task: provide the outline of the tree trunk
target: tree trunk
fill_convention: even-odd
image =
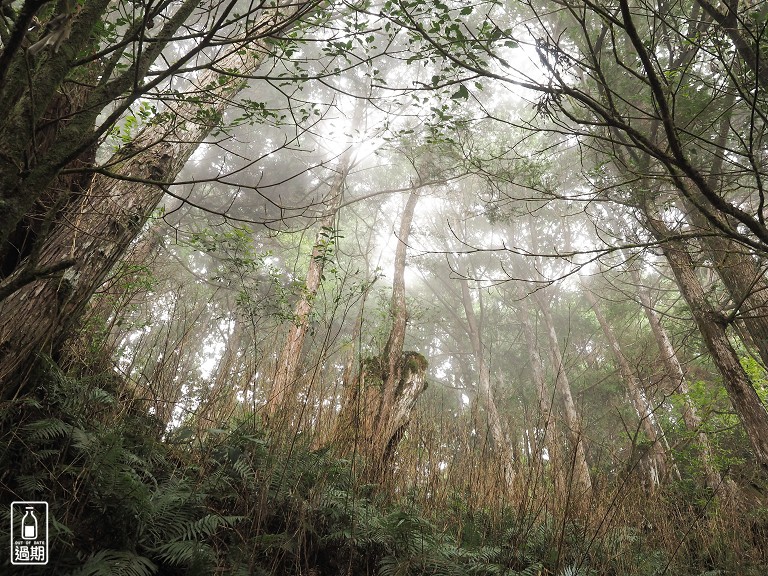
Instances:
[[[639,298],[658,348],[671,390],[679,394],[683,400],[682,415],[686,428],[691,434],[695,434],[702,465],[705,473],[705,485],[715,491],[719,491],[723,485],[722,479],[714,463],[711,445],[707,436],[701,429],[702,422],[690,397],[687,379],[668,334],[661,322],[659,315],[653,307],[648,288],[643,285],[639,273],[634,269],[630,269],[630,274],[637,289]]]
[[[764,367],[768,368],[768,284],[765,280],[765,271],[761,269],[752,255],[741,245],[731,239],[720,236],[695,208],[691,207],[689,213],[692,220],[697,227],[702,229],[703,235],[701,241],[711,259],[712,264],[731,297],[734,318],[742,320],[751,339],[744,342],[746,346],[754,345]]]
[[[383,376],[383,385],[380,405],[378,410],[376,428],[380,441],[384,442],[387,438],[391,438],[394,432],[390,417],[393,410],[403,370],[403,352],[408,316],[405,295],[405,272],[408,242],[411,230],[412,221],[419,198],[418,192],[415,188],[409,195],[402,213],[401,218],[394,264],[393,283],[390,314],[392,318],[392,324],[387,342],[383,352],[383,362],[385,369]]]
[[[652,493],[667,475],[670,467],[664,447],[662,430],[658,429],[649,405],[643,394],[640,384],[631,367],[624,353],[613,329],[603,314],[594,295],[584,286],[583,292],[593,311],[616,360],[622,380],[635,410],[640,420],[640,425],[648,445],[647,450],[641,460],[649,488]],[[675,463],[670,463],[673,468]]]
[[[109,0],[92,0],[80,4],[69,23],[67,39],[59,49],[50,51],[45,58],[37,59],[19,46],[4,46],[0,54],[0,75],[11,73],[0,85],[0,140],[3,144],[3,152],[0,156],[0,247],[4,245],[21,220],[29,214],[39,196],[46,191],[62,169],[99,141],[138,99],[164,85],[186,66],[194,68],[194,58],[201,55],[207,60],[226,54],[210,64],[217,72],[210,70],[191,80],[211,99],[234,94],[232,87],[242,85],[241,75],[238,79],[228,78],[221,70],[234,70],[246,76],[252,72],[254,60],[263,60],[265,43],[282,36],[300,19],[320,5],[316,0],[253,5],[246,13],[250,27],[239,37],[224,41],[218,28],[208,29],[196,34],[184,25],[192,17],[204,22],[206,6],[199,0],[184,0],[172,3],[158,3],[146,8],[158,16],[162,10],[162,24],[153,33],[147,30],[145,21],[125,26],[126,36],[105,50],[101,57],[88,58],[100,49],[97,38],[104,38],[98,31],[113,2]],[[72,77],[72,70],[95,60],[105,61],[100,80],[93,84],[86,100],[53,144],[42,154],[29,157],[27,153],[43,114],[65,81],[82,79]],[[187,118],[219,116],[224,107],[206,101],[186,102],[173,96],[173,112]],[[174,62],[167,62],[148,75],[168,45],[176,39],[180,30],[193,40]],[[235,1],[220,4],[214,21],[223,22],[236,8]],[[133,59],[126,61],[126,53],[134,52]],[[75,2],[60,3],[60,7],[68,3],[73,9]]]
[[[365,475],[372,481],[381,481],[385,478],[396,449],[406,430],[416,401],[427,386],[426,380],[427,360],[417,352],[403,352],[407,320],[404,277],[408,238],[419,194],[414,190],[410,195],[402,214],[398,239],[393,280],[392,313],[392,328],[384,351],[380,357],[370,358],[365,361],[355,382],[345,390],[344,400],[333,435],[335,448],[344,455],[358,451],[366,457]]]
[[[372,481],[383,480],[400,441],[410,422],[411,414],[420,395],[427,387],[426,379],[427,361],[422,355],[411,351],[402,353],[399,369],[402,377],[396,388],[391,411],[385,415],[379,414],[383,393],[383,383],[382,376],[385,369],[381,363],[381,358],[370,359],[365,362],[356,381],[345,392],[344,401],[336,423],[331,444],[341,456],[360,452],[366,459],[365,475]],[[386,418],[386,427],[383,435],[377,430],[382,420]]]
[[[325,203],[328,214],[320,222],[320,228],[317,233],[311,255],[305,282],[299,299],[294,308],[293,322],[289,330],[278,359],[275,375],[264,412],[271,418],[279,411],[290,411],[295,404],[294,392],[298,371],[316,295],[323,278],[324,267],[335,243],[335,225],[337,214],[343,198],[343,187],[350,168],[351,149],[341,157]]]
[[[535,437],[535,455],[540,464],[543,460],[543,453],[546,449],[556,493],[561,496],[565,494],[566,481],[563,477],[564,469],[559,444],[560,440],[557,423],[552,412],[552,396],[545,382],[542,359],[539,353],[536,335],[527,310],[522,307],[518,307],[518,317],[522,327],[531,368],[531,376],[536,387],[539,407],[539,417]],[[522,290],[517,290],[518,297],[522,297]]]
[[[77,112],[71,113],[69,121],[55,141],[48,146],[44,153],[28,158],[26,152],[35,139],[35,133],[45,112],[82,54],[92,52],[94,48],[94,30],[100,25],[109,5],[109,0],[96,0],[82,5],[71,25],[69,37],[59,50],[53,51],[30,71],[29,59],[33,56],[22,50],[13,55],[16,81],[0,84],[0,139],[4,144],[4,153],[0,155],[0,245],[4,245],[21,220],[29,214],[38,198],[49,188],[61,169],[94,145],[110,126],[102,124],[99,130],[94,130],[98,117],[105,108],[110,107],[109,116],[116,118],[130,106],[146,88],[139,89],[139,80],[145,77],[148,70],[177,31],[200,4],[200,0],[184,0],[166,20],[154,41],[145,43],[141,54],[125,71],[110,78],[109,73],[89,91],[86,100]],[[28,73],[30,83],[34,82],[35,90],[24,90]],[[136,41],[139,36],[133,36],[128,42]]]
[[[10,276],[27,257],[25,274],[16,274],[33,280],[37,269],[36,250],[45,239],[67,208],[88,190],[93,174],[81,170],[93,167],[96,156],[96,145],[85,151],[66,167],[73,172],[58,175],[49,187],[41,192],[31,208],[10,234],[5,245],[0,245],[0,279]],[[87,72],[89,77],[85,77],[73,86],[63,86],[50,103],[49,108],[40,120],[40,126],[36,131],[33,145],[29,146],[28,154],[30,158],[42,155],[53,145],[57,137],[82,107],[90,90],[89,85],[98,79],[93,65]],[[0,293],[0,301],[5,297]]]
[[[563,419],[566,426],[566,433],[573,451],[572,458],[572,478],[577,490],[577,496],[585,501],[591,496],[592,488],[591,478],[586,458],[584,441],[581,430],[581,425],[571,391],[570,383],[566,373],[557,335],[549,308],[542,300],[541,296],[535,292],[533,297],[542,315],[549,345],[549,353],[555,375],[556,389],[561,400],[563,411]]]
[[[148,126],[126,147],[112,158],[107,165],[115,167],[120,179],[100,174],[93,179],[88,192],[77,207],[47,239],[39,254],[38,267],[44,268],[72,262],[71,266],[54,278],[29,283],[0,303],[0,396],[7,397],[22,390],[36,355],[42,351],[54,352],[78,320],[88,301],[114,265],[136,237],[164,194],[163,183],[172,182],[193,152],[214,127],[216,122],[204,123],[187,119],[196,118],[197,104],[188,103],[177,106],[177,122],[170,127],[157,124]],[[198,77],[199,85],[216,86],[214,94],[219,96],[206,118],[215,119],[230,105],[232,99],[243,87],[242,81],[208,69]],[[266,51],[260,51],[256,57],[234,52],[221,61],[218,69],[236,69],[246,73],[256,70],[266,55]],[[293,13],[301,6],[297,4],[284,10]]]
[[[647,226],[660,242],[664,254],[672,270],[681,292],[687,303],[712,358],[723,379],[723,383],[733,406],[740,419],[750,441],[757,459],[763,466],[768,466],[768,412],[758,396],[735,351],[728,338],[726,320],[709,302],[696,275],[694,266],[686,247],[678,240],[670,238],[670,234],[664,223],[646,209],[645,213]]]
[[[477,318],[474,309],[474,305],[469,290],[467,278],[461,278],[460,282],[462,298],[462,302],[466,317],[467,331],[470,339],[478,370],[478,391],[486,413],[488,426],[494,444],[501,461],[507,483],[511,484],[515,476],[515,460],[511,451],[510,441],[505,433],[495,400],[490,380],[490,369],[488,365]]]

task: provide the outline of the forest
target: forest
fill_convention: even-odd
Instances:
[[[768,1],[750,0],[0,0],[0,533],[2,574],[94,576],[248,575],[345,576],[763,576],[768,570]]]

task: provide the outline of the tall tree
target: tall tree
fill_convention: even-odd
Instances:
[[[332,253],[337,240],[336,223],[339,209],[342,203],[345,182],[351,166],[352,146],[341,155],[327,194],[325,204],[326,214],[321,218],[313,246],[305,280],[299,297],[294,307],[294,316],[278,359],[275,374],[265,409],[265,413],[271,417],[279,410],[290,412],[295,402],[294,391],[306,336],[309,328],[313,302],[321,285],[325,266]]]
[[[507,482],[511,484],[515,476],[515,461],[510,440],[505,432],[496,402],[491,384],[491,372],[487,357],[487,352],[484,346],[479,322],[474,310],[475,305],[471,296],[467,278],[463,277],[459,280],[461,288],[461,299],[466,319],[466,328],[471,344],[477,367],[478,393],[487,414],[488,425],[496,450],[499,455]]]
[[[544,450],[546,450],[552,473],[553,480],[558,496],[566,497],[566,483],[564,477],[565,471],[561,454],[558,422],[554,416],[552,406],[553,395],[546,384],[542,360],[539,351],[539,345],[529,311],[522,305],[517,306],[517,316],[521,324],[527,352],[530,364],[530,370],[536,389],[539,408],[539,414],[535,439],[536,456],[540,463],[544,457]],[[524,296],[518,286],[516,290],[516,297],[519,303],[524,302]]]
[[[413,189],[409,195],[401,216],[395,256],[392,295],[390,305],[391,326],[385,347],[380,356],[366,360],[351,387],[346,389],[334,436],[335,440],[343,452],[361,451],[367,458],[367,474],[374,479],[385,478],[393,457],[410,421],[411,413],[419,397],[426,388],[427,361],[421,354],[404,350],[408,316],[405,295],[405,272],[408,243],[415,211],[419,198],[418,189]]]
[[[146,4],[139,10],[128,10],[129,17],[115,25],[110,36],[103,23],[119,19],[120,6],[108,0],[83,3],[61,1],[49,15],[50,22],[64,22],[55,43],[45,52],[23,46],[36,39],[29,38],[32,20],[43,3],[27,2],[12,16],[13,24],[8,43],[3,45],[0,57],[0,138],[4,143],[0,164],[0,243],[3,247],[17,225],[33,207],[36,201],[50,186],[60,171],[99,141],[138,99],[149,94],[162,94],[168,82],[177,74],[196,68],[195,59],[209,52],[221,70],[238,70],[231,58],[233,52],[249,52],[248,48],[267,37],[264,33],[284,31],[293,21],[315,8],[316,2],[278,4],[268,7],[261,5],[249,11],[251,19],[243,19],[236,13],[237,1],[223,1],[208,5],[197,0],[188,0],[172,6],[164,2]],[[54,140],[38,150],[34,139],[49,105],[66,82],[78,80],[79,71],[98,59],[102,62],[98,81],[88,92],[78,109],[68,111],[69,120]],[[182,53],[171,46],[176,39],[194,39]],[[149,29],[149,22],[163,22],[155,31]]]
[[[648,208],[645,213],[646,224],[659,241],[682,294],[686,301],[712,358],[721,375],[730,400],[744,427],[758,461],[764,466],[768,466],[768,412],[759,397],[748,375],[742,366],[727,334],[727,322],[723,315],[714,308],[707,298],[695,271],[694,264],[688,251],[682,242],[671,235],[665,223]]]
[[[571,477],[576,489],[576,495],[579,501],[583,502],[588,500],[592,492],[592,485],[591,476],[586,458],[585,441],[578,412],[572,394],[570,382],[565,369],[565,365],[553,319],[549,305],[539,291],[531,295],[539,310],[543,321],[550,359],[555,376],[555,383],[563,414],[563,421],[572,452],[571,457]]]
[[[254,24],[250,39],[250,51],[234,50],[218,62],[220,67],[203,70],[197,77],[198,85],[205,86],[210,99],[209,108],[201,113],[199,101],[195,98],[179,103],[169,121],[149,123],[130,143],[115,154],[90,184],[88,193],[64,219],[65,224],[54,229],[39,252],[37,267],[47,269],[63,266],[67,270],[53,278],[28,284],[0,303],[0,379],[3,396],[22,386],[33,360],[40,351],[56,350],[77,320],[89,299],[109,271],[140,232],[147,219],[159,203],[166,189],[202,141],[219,123],[221,116],[243,86],[240,76],[252,74],[269,55],[266,45],[271,35],[283,32],[316,5],[311,2],[301,2],[266,10]],[[8,217],[28,208],[36,194],[30,193],[31,200],[23,194],[35,179],[28,175],[6,189],[19,205],[7,213],[0,211]],[[42,175],[53,174],[60,168],[59,161],[52,161],[31,171]],[[0,222],[0,226],[15,226],[16,216],[7,223]],[[73,145],[71,141],[60,145],[61,152]],[[14,284],[13,274],[5,282]],[[39,185],[45,185],[50,180],[42,179]],[[226,71],[238,70],[237,76]],[[65,132],[58,138],[66,138]]]
[[[645,469],[648,485],[651,491],[655,490],[666,478],[671,469],[674,469],[674,462],[669,462],[670,457],[666,452],[666,441],[647,400],[644,395],[637,377],[624,353],[614,330],[603,313],[600,309],[596,298],[588,288],[584,287],[584,293],[609,345],[618,365],[620,375],[640,422],[640,429],[644,432],[647,453],[641,456],[641,464]]]
[[[394,265],[393,282],[390,312],[392,322],[389,334],[382,356],[382,387],[375,423],[375,441],[378,445],[377,452],[381,454],[385,464],[394,455],[394,451],[404,431],[415,402],[426,387],[425,375],[426,363],[417,363],[415,357],[404,354],[404,347],[408,318],[405,287],[405,272],[408,246],[414,216],[420,195],[417,187],[410,192],[401,215]]]
[[[688,381],[680,361],[670,338],[662,323],[658,313],[653,306],[648,287],[644,285],[638,272],[634,267],[630,267],[630,275],[637,289],[638,296],[656,343],[669,385],[669,389],[679,393],[683,401],[682,415],[685,426],[691,434],[695,434],[703,469],[705,473],[704,481],[707,487],[715,491],[720,490],[724,486],[722,477],[715,466],[711,443],[707,435],[701,428],[702,422],[697,409],[690,396]]]

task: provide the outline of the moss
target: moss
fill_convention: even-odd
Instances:
[[[386,378],[386,372],[384,360],[378,356],[364,358],[362,365],[362,370],[364,374],[367,385],[380,387],[383,386],[383,382]]]
[[[410,373],[417,372],[424,372],[428,367],[428,361],[424,356],[416,352],[410,351],[404,353],[404,366],[406,371]]]

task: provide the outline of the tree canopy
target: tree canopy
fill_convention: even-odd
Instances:
[[[12,542],[3,572],[48,574],[344,574],[759,575],[768,570],[768,236],[765,181],[768,167],[768,6],[748,1],[431,0],[0,0],[0,491],[7,502],[1,534]],[[45,515],[46,564],[23,534],[25,505]]]

